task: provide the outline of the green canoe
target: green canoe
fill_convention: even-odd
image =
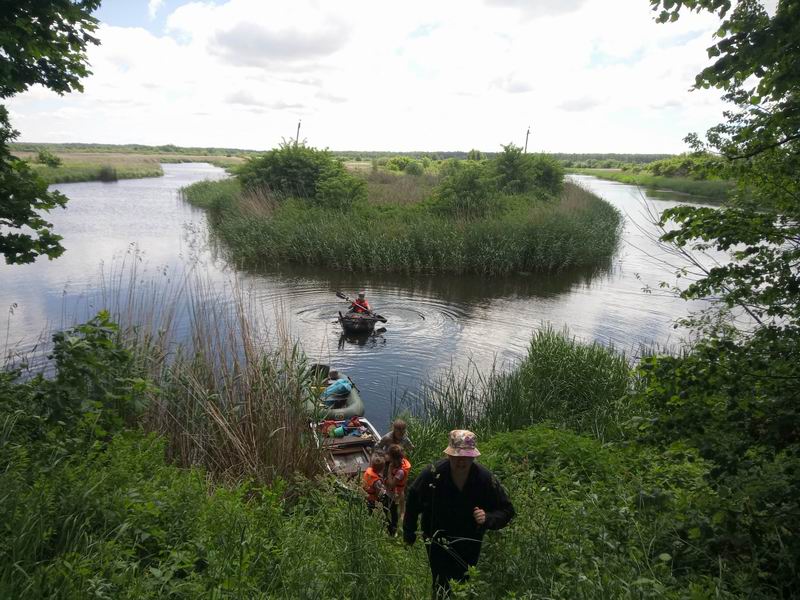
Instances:
[[[347,395],[339,396],[333,396],[335,403],[330,407],[320,400],[319,395],[325,387],[321,385],[311,387],[316,394],[306,400],[306,411],[316,420],[345,420],[355,416],[363,416],[365,411],[364,403],[354,383],[351,391]],[[327,377],[330,368],[322,363],[311,366],[321,381]],[[339,374],[352,382],[351,378],[339,369]]]

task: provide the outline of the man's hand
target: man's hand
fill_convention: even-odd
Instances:
[[[484,510],[476,506],[473,511],[473,516],[475,520],[478,525],[483,525],[486,520],[486,514]]]

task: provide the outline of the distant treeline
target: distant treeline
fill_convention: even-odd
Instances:
[[[124,153],[147,154],[178,154],[220,156],[234,156],[257,153],[260,151],[233,148],[199,147],[182,147],[171,144],[152,146],[136,144],[120,144],[72,143],[10,143],[12,152],[37,152],[44,149],[57,153],[81,152],[88,153]]]
[[[155,146],[136,144],[59,143],[12,143],[11,150],[19,152],[38,152],[43,149],[58,153],[79,152],[101,153],[176,154],[219,156],[237,156],[263,153],[263,150],[211,147],[184,147],[171,144]],[[632,154],[598,153],[583,154],[567,153],[553,153],[549,155],[567,167],[584,168],[620,168],[624,164],[644,164],[672,157],[670,154]],[[501,152],[486,152],[474,150],[460,151],[368,151],[347,150],[330,152],[334,157],[350,161],[369,161],[375,159],[402,156],[419,160],[427,158],[433,161],[450,159],[465,160],[469,158],[496,158]]]

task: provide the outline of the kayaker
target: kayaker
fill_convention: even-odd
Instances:
[[[418,519],[421,515],[421,525],[432,575],[434,595],[445,598],[449,593],[451,580],[466,581],[468,567],[477,564],[484,534],[489,529],[495,530],[506,526],[516,513],[500,482],[489,470],[474,461],[479,454],[474,433],[467,430],[454,430],[450,432],[448,445],[444,452],[448,457],[423,470],[409,488],[403,525],[404,541],[410,545],[415,542]]]
[[[377,448],[385,453],[392,444],[400,444],[406,453],[412,450],[413,446],[407,434],[407,423],[402,419],[399,418],[394,420],[390,431],[384,435],[378,443]]]
[[[353,385],[349,378],[340,375],[337,371],[333,370],[329,372],[326,382],[328,384],[326,388],[321,394],[321,400],[327,404],[334,404],[337,400],[334,396],[346,396],[351,392]]]
[[[358,293],[357,299],[351,302],[350,312],[358,313],[363,314],[367,314],[371,313],[371,308],[369,303],[366,298],[365,291],[363,290]]]

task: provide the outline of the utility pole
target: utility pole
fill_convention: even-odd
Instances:
[[[529,125],[526,133],[526,137],[524,149],[524,153],[526,154],[527,152],[528,140],[530,132],[530,127]]]
[[[301,119],[298,120],[298,121],[296,137],[295,144],[295,146],[298,146],[299,142],[299,135],[301,124]]]

